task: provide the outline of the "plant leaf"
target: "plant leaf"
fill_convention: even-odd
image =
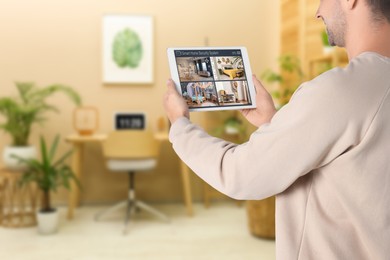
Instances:
[[[48,171],[49,169],[50,163],[47,151],[47,148],[45,139],[41,136],[40,139],[41,155],[43,165],[44,169]]]
[[[60,84],[55,84],[46,87],[35,92],[30,96],[30,99],[41,102],[46,98],[57,92],[62,92],[68,96],[76,105],[81,105],[81,97],[71,88],[67,86]]]
[[[57,148],[60,138],[61,137],[57,134],[53,143],[50,150],[49,157],[49,161],[53,161]]]
[[[27,104],[29,100],[28,97],[28,95],[35,86],[35,84],[31,82],[17,82],[15,83],[18,90],[19,94],[23,101],[23,103]]]
[[[55,168],[56,167],[57,167],[64,163],[65,160],[70,157],[70,156],[73,152],[73,150],[70,150],[67,152],[59,159],[53,164]]]

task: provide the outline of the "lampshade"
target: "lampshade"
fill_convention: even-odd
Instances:
[[[80,106],[75,109],[73,115],[73,124],[76,131],[81,135],[85,136],[92,135],[98,130],[99,124],[99,114],[97,108],[90,106]]]

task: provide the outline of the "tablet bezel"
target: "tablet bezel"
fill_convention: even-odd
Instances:
[[[244,47],[232,47],[188,47],[168,48],[167,51],[171,77],[175,84],[176,88],[180,95],[182,95],[182,93],[178,68],[175,55],[175,50],[186,50],[190,51],[192,50],[196,51],[201,50],[240,50],[243,62],[245,76],[248,84],[249,94],[249,98],[252,104],[248,105],[237,105],[227,106],[203,107],[188,107],[190,111],[209,111],[232,110],[251,109],[256,108],[256,93],[254,85],[252,78],[252,73],[248,56],[247,49]]]

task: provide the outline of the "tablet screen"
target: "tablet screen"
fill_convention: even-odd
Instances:
[[[244,106],[253,105],[250,97],[247,78],[241,50],[237,49],[211,49],[209,50],[205,49],[203,50],[175,50],[174,52],[179,78],[181,93],[187,103],[189,108],[203,108],[235,106]]]

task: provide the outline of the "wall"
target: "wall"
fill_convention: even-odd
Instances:
[[[259,75],[266,67],[276,67],[275,61],[279,51],[279,1],[259,0],[234,1],[218,0],[211,1],[205,0],[192,1],[174,0],[146,0],[142,1],[126,0],[33,0],[0,0],[0,96],[15,95],[14,81],[33,81],[40,85],[46,85],[57,82],[72,86],[82,95],[85,104],[97,106],[101,112],[100,132],[105,133],[112,130],[112,116],[115,111],[130,110],[147,112],[149,127],[155,128],[157,118],[164,115],[162,107],[162,97],[165,91],[165,83],[169,75],[165,48],[172,46],[203,46],[206,38],[210,46],[244,45],[248,48],[253,72]],[[154,84],[145,86],[136,85],[128,86],[111,86],[102,84],[101,58],[102,54],[102,15],[115,14],[148,14],[154,17],[155,54],[154,59]],[[86,149],[83,182],[83,202],[88,203],[108,202],[126,197],[127,178],[126,174],[109,173],[104,170],[100,145],[88,145]],[[137,176],[138,195],[146,200],[157,201],[178,201],[182,199],[181,180],[179,174],[179,162],[169,143],[165,142],[162,146],[162,151],[158,167],[155,171]],[[73,132],[71,112],[73,107],[68,100],[58,94],[49,101],[57,105],[62,112],[58,114],[47,114],[48,120],[43,127],[35,125],[30,142],[36,145],[40,134],[52,139],[58,132],[63,137]],[[193,194],[196,200],[201,198],[201,181],[193,175]],[[0,148],[9,143],[11,138],[0,132]],[[61,203],[66,202],[66,192],[60,191],[55,200]],[[60,147],[61,153],[70,148],[64,141]],[[194,121],[201,121],[202,114],[192,114]],[[203,19],[193,19],[199,16]]]

